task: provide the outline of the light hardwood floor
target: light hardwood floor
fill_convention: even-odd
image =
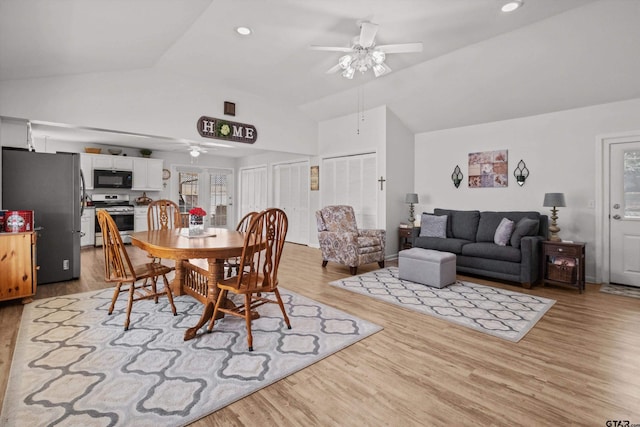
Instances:
[[[329,286],[328,282],[349,276],[348,268],[331,263],[323,270],[320,250],[287,243],[280,268],[281,286],[383,326],[384,330],[196,422],[193,426],[256,426],[273,425],[296,426],[362,426],[537,425],[579,425],[604,426],[608,420],[626,420],[640,425],[640,299],[599,293],[599,285],[588,284],[584,295],[571,288],[538,286],[528,291],[515,285],[461,276],[461,279],[556,299],[556,304],[519,343],[512,343],[431,317]],[[82,276],[80,280],[40,286],[36,298],[87,291],[104,287],[101,250],[91,248],[82,250]],[[0,306],[0,339],[0,399],[3,399],[22,310],[20,302],[2,302]],[[147,256],[132,246],[130,253],[140,262]],[[358,272],[372,271],[378,267],[375,263]]]

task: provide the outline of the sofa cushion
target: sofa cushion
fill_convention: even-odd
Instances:
[[[511,246],[515,248],[520,248],[521,241],[522,237],[527,236],[534,236],[538,234],[539,224],[540,221],[525,217],[519,220],[515,226],[510,241]]]
[[[421,217],[421,224],[420,237],[429,237],[446,238],[447,215],[440,216],[429,214],[423,213]]]
[[[494,238],[496,230],[502,219],[506,218],[517,223],[523,218],[539,219],[540,215],[540,212],[530,211],[482,211],[480,214],[478,229],[475,239],[476,242],[494,242]]]
[[[467,244],[462,247],[462,255],[473,257],[503,261],[514,262],[519,263],[521,260],[521,251],[511,246],[499,246],[494,243],[482,242],[472,243]]]
[[[461,239],[449,238],[445,239],[432,237],[416,237],[413,246],[416,247],[441,251],[454,253],[455,254],[461,254],[463,246],[472,242],[470,241]]]
[[[501,246],[505,246],[510,243],[510,239],[514,228],[514,222],[506,218],[503,218],[497,228],[494,237],[494,243]]]
[[[447,234],[447,238],[451,237],[464,240],[475,241],[480,215],[480,211],[466,211],[439,209],[434,209],[434,215],[448,215]]]

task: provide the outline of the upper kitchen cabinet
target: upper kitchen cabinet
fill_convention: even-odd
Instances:
[[[93,183],[93,173],[92,158],[89,154],[80,153],[80,163],[81,169],[84,179],[85,189],[89,190],[94,188]]]
[[[132,158],[133,162],[133,181],[132,190],[155,191],[162,191],[163,187],[162,176],[163,160],[159,159],[137,158]]]
[[[134,158],[130,157],[123,156],[103,155],[92,155],[92,169],[105,169],[124,170],[129,171],[133,170],[133,162]]]

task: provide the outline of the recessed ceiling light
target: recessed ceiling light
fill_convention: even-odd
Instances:
[[[516,10],[522,6],[524,2],[521,0],[512,0],[514,1],[509,1],[502,6],[501,10],[504,12],[512,12]]]
[[[252,31],[249,27],[242,26],[240,26],[235,29],[238,34],[245,36],[249,35],[253,32]]]

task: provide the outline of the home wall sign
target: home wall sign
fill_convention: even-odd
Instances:
[[[496,151],[490,151],[473,153],[469,153],[469,168],[468,172],[469,188],[508,187],[508,150],[498,150]]]
[[[252,144],[256,142],[258,134],[256,128],[252,125],[234,122],[222,119],[203,116],[198,119],[197,126],[198,133],[203,137]]]

